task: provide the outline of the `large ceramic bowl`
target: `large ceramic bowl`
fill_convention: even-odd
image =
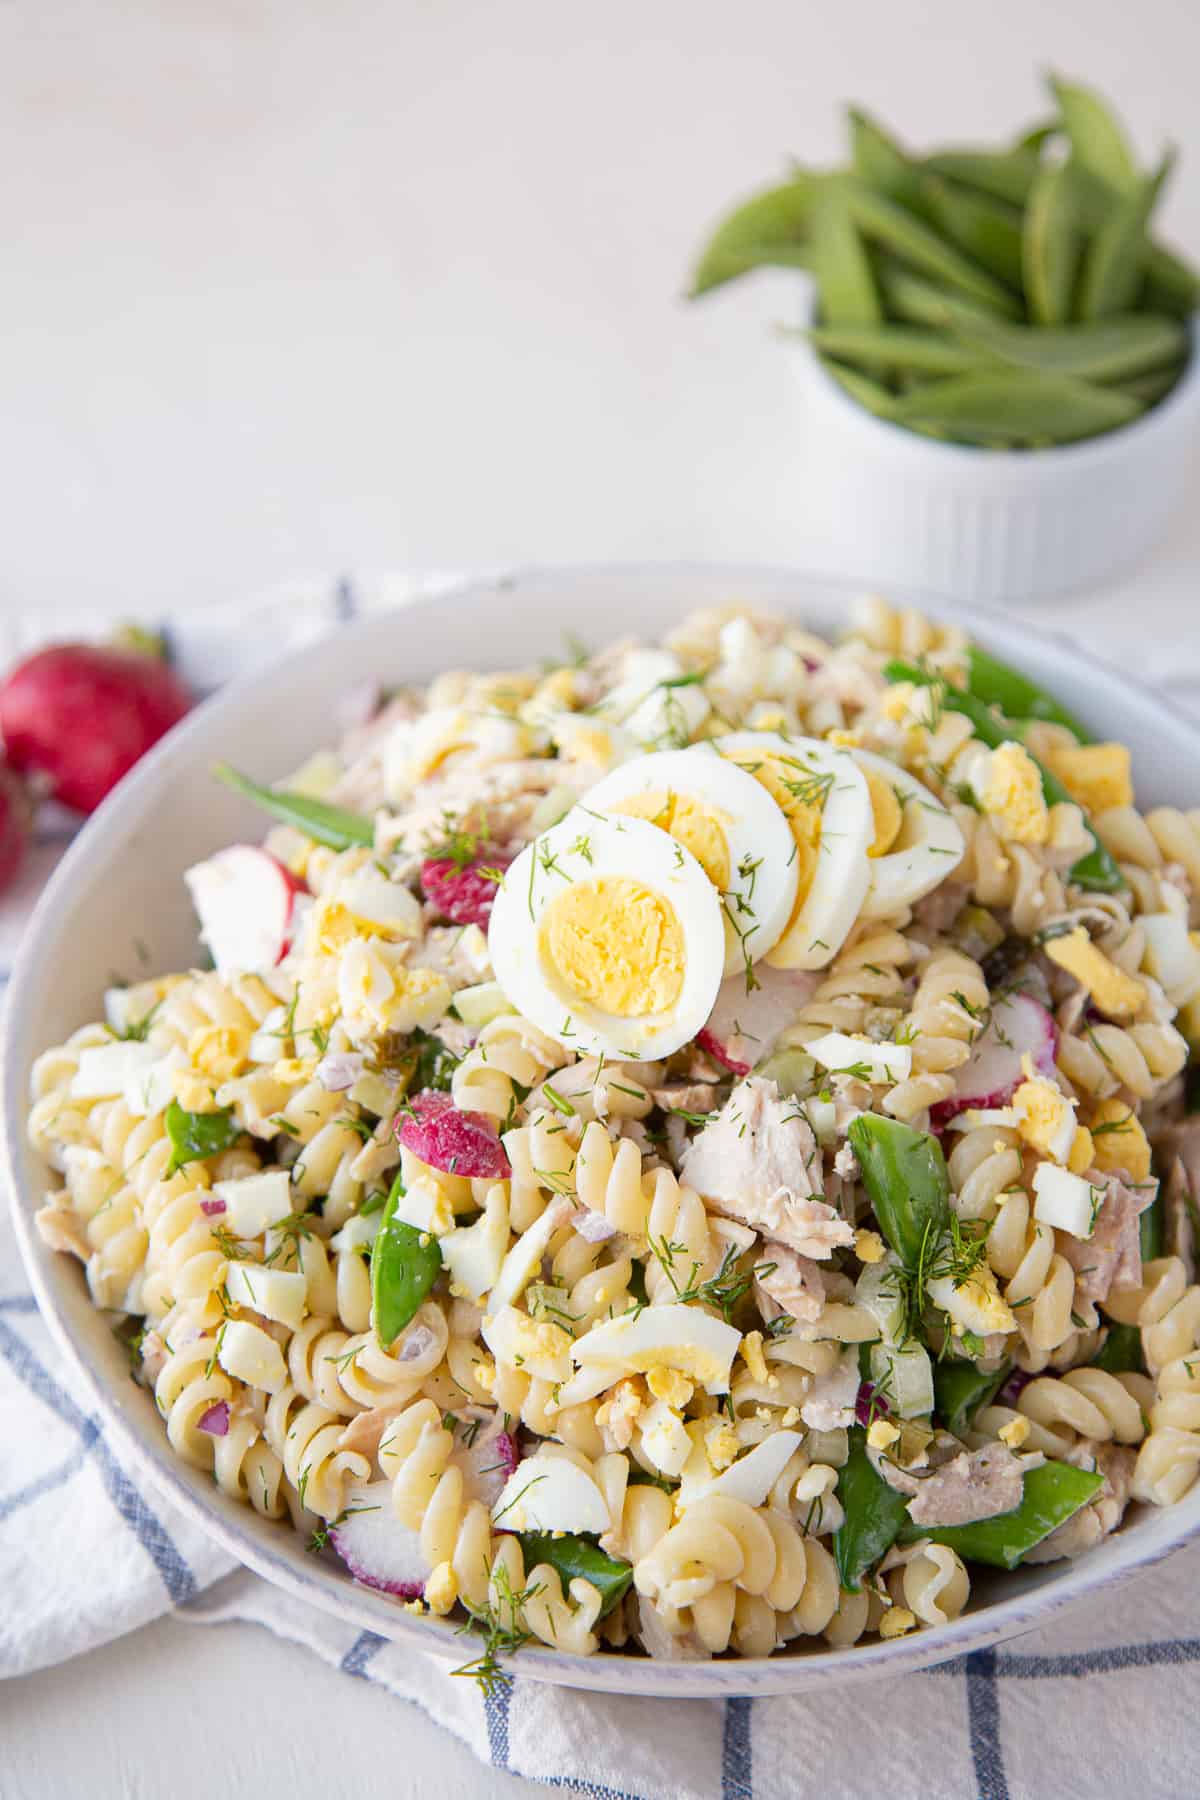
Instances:
[[[111,970],[167,969],[189,966],[198,946],[180,875],[187,865],[224,844],[261,833],[263,820],[207,774],[218,757],[270,780],[296,765],[327,734],[336,696],[371,677],[423,680],[450,666],[502,667],[526,664],[557,650],[566,631],[595,644],[624,633],[656,636],[694,606],[736,599],[781,609],[828,633],[844,626],[851,592],[832,583],[763,568],[672,566],[553,569],[471,587],[366,620],[223,692],[198,710],[128,779],[83,832],[52,880],[34,916],[10,989],[3,1077],[7,1156],[18,1234],[39,1304],[66,1353],[77,1365],[128,1469],[171,1499],[245,1565],[312,1605],[425,1653],[461,1662],[470,1645],[443,1621],[416,1618],[305,1551],[302,1538],[224,1497],[208,1477],[172,1455],[150,1395],[130,1382],[124,1353],[89,1300],[78,1263],[47,1250],[32,1226],[46,1176],[25,1140],[26,1091],[33,1057],[97,1014]],[[971,1610],[955,1622],[899,1640],[834,1651],[818,1640],[771,1659],[675,1665],[615,1654],[577,1660],[545,1649],[523,1649],[517,1664],[526,1677],[583,1689],[678,1696],[789,1693],[916,1668],[1029,1630],[1062,1608],[1159,1560],[1200,1530],[1200,1484],[1180,1506],[1134,1511],[1125,1528],[1083,1559],[994,1578],[975,1570]],[[1200,734],[1155,697],[1022,622],[968,613],[962,619],[995,652],[1024,667],[1084,718],[1133,746],[1139,798],[1188,805],[1200,787]]]

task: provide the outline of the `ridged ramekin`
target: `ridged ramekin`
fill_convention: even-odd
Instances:
[[[872,582],[912,587],[956,601],[986,603],[1046,595],[1105,580],[1133,563],[1150,548],[1188,488],[1200,426],[1200,360],[1193,331],[1193,355],[1178,384],[1165,399],[1132,425],[1077,444],[1035,451],[995,451],[938,442],[874,417],[839,387],[807,340],[799,339],[794,356],[808,413],[805,509],[829,566]]]

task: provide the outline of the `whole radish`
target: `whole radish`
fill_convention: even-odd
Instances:
[[[20,771],[38,770],[50,778],[54,799],[80,812],[91,813],[141,756],[190,709],[190,696],[166,664],[156,656],[81,644],[61,644],[38,652],[19,665],[0,687],[0,726],[9,762]]]
[[[17,875],[24,858],[30,834],[32,810],[28,794],[23,784],[7,763],[0,760],[0,890],[7,888]]]

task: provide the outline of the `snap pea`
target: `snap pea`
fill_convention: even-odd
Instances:
[[[216,1155],[232,1146],[242,1135],[242,1128],[235,1121],[232,1109],[222,1109],[204,1113],[191,1112],[184,1109],[177,1100],[172,1100],[166,1110],[164,1117],[165,1130],[173,1151],[165,1173],[168,1178],[189,1163]]]
[[[1173,164],[1173,154],[1168,152],[1157,169],[1122,196],[1086,249],[1075,307],[1080,320],[1100,319],[1118,313],[1132,305],[1142,284],[1148,244],[1145,230]]]
[[[789,181],[753,195],[724,219],[711,236],[694,270],[688,294],[694,299],[758,267],[770,265],[810,268],[812,258],[807,246],[813,210],[825,179],[817,174],[797,169]]]
[[[582,1534],[562,1533],[521,1533],[519,1537],[527,1571],[546,1563],[557,1572],[565,1590],[573,1579],[583,1579],[594,1585],[601,1597],[600,1617],[606,1617],[628,1590],[634,1576],[631,1564],[610,1558],[592,1538]]]
[[[875,416],[885,419],[889,417],[895,396],[882,384],[861,372],[822,354],[821,360],[826,372],[856,401]]]
[[[831,326],[875,326],[882,320],[882,309],[867,253],[843,191],[831,187],[816,210],[812,239],[813,267],[818,287],[822,323]]]
[[[864,1428],[855,1425],[849,1432],[849,1454],[838,1475],[836,1493],[846,1518],[834,1535],[833,1552],[842,1589],[858,1593],[862,1575],[879,1560],[893,1544],[908,1518],[906,1497],[889,1486],[877,1472],[867,1454]]]
[[[1186,364],[1186,359],[1181,359],[1160,369],[1121,379],[1118,384],[1123,392],[1130,394],[1148,408],[1156,404],[1174,388]]]
[[[934,277],[1003,316],[1020,317],[1020,303],[1000,282],[902,207],[853,178],[845,178],[845,190],[854,224],[868,240],[890,251],[919,271]]]
[[[1136,163],[1124,132],[1108,104],[1093,89],[1052,76],[1050,84],[1058,102],[1064,127],[1074,154],[1083,165],[1120,193],[1132,188],[1137,179]]]
[[[898,398],[890,414],[897,423],[930,425],[983,442],[1040,440],[1057,445],[1097,435],[1129,423],[1145,410],[1140,401],[1120,390],[1093,385],[1073,377],[1015,369],[976,370],[927,383]]]
[[[1176,319],[1163,315],[1131,313],[1089,323],[1033,328],[996,320],[974,319],[949,320],[955,335],[964,346],[1017,366],[1101,382],[1118,381],[1169,365],[1174,379],[1189,342],[1186,331]]]
[[[373,1329],[381,1346],[386,1352],[412,1319],[432,1287],[443,1264],[440,1249],[435,1235],[420,1231],[396,1215],[405,1190],[401,1176],[397,1175],[387,1200],[371,1259]]]
[[[945,684],[937,675],[920,665],[894,659],[884,666],[885,679],[893,682],[906,681],[924,685],[936,685],[942,689],[941,704],[948,709],[961,713],[971,722],[974,735],[988,747],[995,748],[1021,733],[1020,723],[1002,719],[978,698]],[[1125,883],[1114,861],[1088,823],[1087,827],[1094,849],[1072,867],[1068,878],[1079,886],[1095,891],[1118,891]],[[1070,800],[1066,789],[1053,773],[1038,764],[1043,794],[1049,806]]]
[[[852,166],[856,175],[867,185],[882,194],[919,213],[926,211],[919,169],[878,122],[860,109],[852,107],[847,110],[850,133]]]
[[[1007,1378],[1012,1365],[1006,1360],[997,1371],[985,1372],[969,1361],[946,1358],[934,1364],[935,1411],[949,1431],[960,1438],[965,1435],[975,1414],[992,1400]]]
[[[1183,320],[1188,320],[1200,304],[1200,277],[1184,260],[1162,245],[1151,243],[1145,265],[1145,299],[1147,306],[1157,311],[1168,312]]]
[[[1142,1349],[1140,1329],[1135,1325],[1115,1323],[1110,1326],[1104,1343],[1089,1364],[1112,1374],[1131,1372],[1145,1373],[1145,1363]]]
[[[1022,284],[1022,213],[1017,207],[936,176],[927,176],[922,185],[929,219],[948,239],[999,280],[1020,292]]]
[[[356,845],[371,846],[374,841],[374,827],[371,819],[302,794],[261,786],[228,765],[220,763],[214,766],[213,773],[223,783],[249,799],[270,815],[332,849],[341,850]]]
[[[828,356],[873,370],[894,370],[926,374],[941,375],[965,371],[988,359],[986,351],[977,351],[967,344],[956,342],[942,333],[905,325],[884,325],[874,326],[822,326],[811,329],[806,334],[811,342]]]
[[[915,1268],[928,1245],[936,1243],[949,1224],[949,1178],[941,1148],[933,1135],[916,1131],[900,1121],[865,1112],[850,1122],[847,1135],[861,1166],[864,1184],[883,1234],[906,1267]]]
[[[898,1540],[903,1544],[924,1536],[955,1549],[963,1559],[1011,1570],[1019,1565],[1026,1554],[1089,1502],[1103,1485],[1104,1478],[1099,1472],[1082,1470],[1065,1463],[1050,1461],[1025,1473],[1021,1504],[1010,1512],[958,1526],[929,1527],[908,1521],[899,1529]]]
[[[1070,318],[1073,293],[1083,240],[1073,164],[1069,161],[1040,168],[1030,191],[1024,216],[1022,253],[1024,291],[1030,315],[1036,325],[1051,326],[1066,323]]]
[[[1144,1263],[1162,1257],[1164,1242],[1165,1209],[1160,1187],[1152,1203],[1139,1217],[1139,1244],[1141,1257]]]
[[[1057,701],[1028,678],[976,645],[970,645],[967,654],[967,691],[977,699],[1014,720],[1041,720],[1063,725],[1073,733],[1082,745],[1094,741],[1082,724]]]
[[[922,165],[925,170],[1017,207],[1023,207],[1040,164],[1036,148],[1027,144],[1006,151],[988,152],[950,149],[928,156]]]
[[[996,313],[958,294],[951,295],[929,280],[914,274],[895,258],[884,255],[876,258],[877,276],[887,312],[900,321],[942,329],[953,323],[996,320]]]

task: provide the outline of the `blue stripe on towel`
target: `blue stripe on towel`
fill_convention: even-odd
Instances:
[[[966,1678],[969,1733],[979,1800],[1009,1800],[1009,1791],[1005,1774],[999,1727],[999,1692],[997,1680],[997,1653],[993,1647],[970,1654],[966,1659]]]
[[[751,1713],[753,1700],[735,1697],[725,1701],[724,1708],[722,1758],[722,1800],[753,1800]]]

